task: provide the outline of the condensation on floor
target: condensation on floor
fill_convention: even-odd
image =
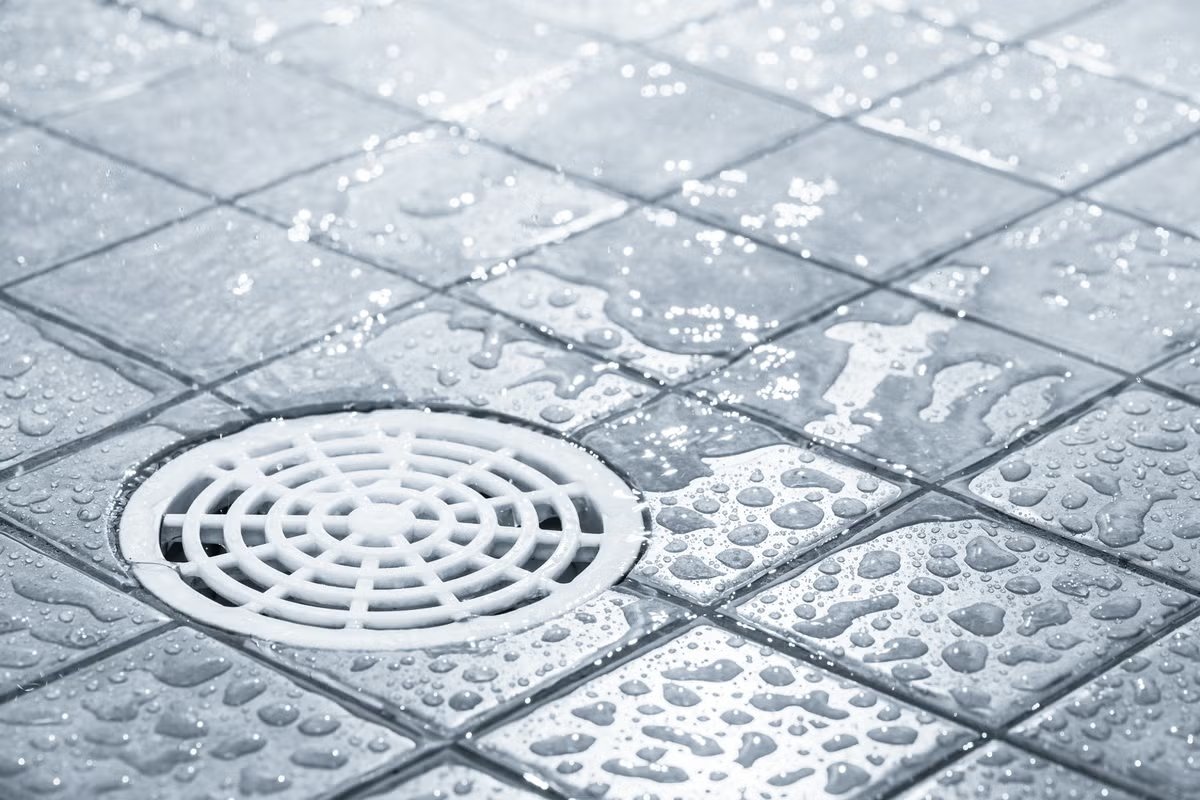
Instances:
[[[448,0],[0,0],[0,732],[2,797],[232,798],[813,798],[1200,798],[1200,355],[1200,16],[1189,0]],[[168,449],[282,413],[427,404],[517,418],[582,443],[629,479],[654,520],[642,558],[620,584],[555,620],[503,637],[432,650],[345,652],[298,648],[201,629],[142,592],[112,542],[128,474]]]

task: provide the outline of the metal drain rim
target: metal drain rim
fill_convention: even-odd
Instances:
[[[343,412],[263,422],[176,454],[132,492],[119,522],[118,546],[134,575],[146,589],[188,618],[229,631],[294,646],[349,650],[408,649],[451,645],[525,629],[572,611],[621,580],[636,560],[647,533],[639,499],[618,475],[585,450],[562,439],[525,427],[457,413],[386,409],[366,412]],[[424,627],[332,627],[269,615],[251,602],[225,606],[188,584],[180,563],[165,558],[161,531],[164,524],[179,525],[191,579],[223,581],[204,569],[220,558],[229,563],[246,556],[236,543],[243,540],[239,522],[231,537],[229,516],[220,523],[224,543],[234,546],[222,556],[208,557],[202,550],[200,528],[216,522],[173,519],[181,514],[166,512],[198,479],[208,481],[204,490],[249,468],[246,454],[288,440],[300,451],[315,441],[339,441],[338,432],[383,437],[385,431],[408,431],[417,442],[482,448],[500,459],[511,458],[518,466],[504,463],[504,469],[531,469],[522,479],[536,482],[539,468],[544,479],[585,500],[602,524],[600,538],[572,522],[560,493],[550,492],[567,518],[556,544],[544,529],[533,533],[528,514],[533,504],[521,503],[526,515],[505,533],[524,538],[512,547],[554,549],[542,563],[548,575],[582,563],[575,579],[561,583],[540,579],[537,588],[549,593],[527,604]],[[379,523],[359,514],[357,540],[343,547],[319,540],[339,552],[333,560],[363,556],[362,532]],[[460,470],[479,480],[481,464],[463,462]],[[234,601],[241,591],[224,582],[220,596]],[[420,523],[433,532],[422,538],[434,539],[438,529],[427,513]],[[255,501],[250,482],[244,480],[236,488]],[[389,543],[379,542],[376,551],[396,558]],[[340,468],[318,479],[336,481],[345,477]],[[271,524],[272,510],[258,516],[265,531]],[[509,590],[505,597],[519,599],[528,586]],[[481,538],[488,519],[480,515],[477,535]],[[512,484],[514,493],[540,494]],[[551,473],[571,479],[562,484],[551,478]],[[576,560],[581,549],[591,554],[588,560]],[[278,540],[270,557],[281,557]],[[336,516],[351,526],[349,513]],[[261,577],[261,566],[246,562]],[[504,492],[501,480],[489,486]],[[267,547],[261,542],[250,549]],[[398,493],[404,482],[394,485]]]

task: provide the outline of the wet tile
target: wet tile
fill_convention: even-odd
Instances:
[[[387,790],[363,796],[372,800],[473,800],[541,800],[543,795],[514,787],[474,767],[456,763],[445,763],[427,770]]]
[[[130,597],[118,593],[10,539],[0,537],[0,598],[3,602],[2,629],[0,636],[0,693],[8,693],[54,673],[92,654],[100,647],[111,647],[164,621],[164,617]]]
[[[918,14],[940,25],[965,27],[977,35],[1000,41],[1010,41],[1055,24],[1098,4],[1097,0],[1057,0],[1051,4],[1040,0],[874,0],[878,4],[898,12],[903,11]]]
[[[1156,0],[1131,7],[1111,6],[1053,32],[1030,44],[1032,48],[1056,58],[1064,58],[1100,74],[1128,76],[1169,91],[1200,100],[1200,22],[1194,5],[1187,0]]]
[[[587,40],[576,35],[556,30],[530,17],[514,14],[500,3],[460,2],[449,4],[407,2],[367,15],[346,25],[324,26],[292,36],[278,46],[285,59],[308,71],[334,79],[361,92],[395,100],[399,105],[444,119],[466,121],[528,85],[548,80],[561,73]]]
[[[5,242],[5,262],[0,269],[0,279],[7,281],[31,274],[60,261],[79,256],[199,208],[202,199],[135,170],[46,135],[31,127],[0,135],[0,238]]]
[[[236,211],[217,210],[92,258],[80,261],[14,288],[15,295],[171,365],[202,381],[215,379],[321,335],[339,325],[349,325],[418,296],[425,290],[398,277],[307,244],[289,241],[288,232]]]
[[[661,601],[643,599],[620,590],[609,590],[591,602],[548,623],[498,637],[472,641],[461,646],[424,650],[394,651],[335,651],[291,648],[265,643],[254,643],[267,657],[280,661],[318,681],[332,683],[351,692],[365,702],[400,711],[421,722],[446,731],[459,730],[502,706],[515,707],[525,698],[584,665],[621,650],[682,614]]]
[[[75,108],[104,99],[127,95],[166,73],[207,58],[210,51],[188,34],[171,30],[131,12],[88,0],[12,0],[0,5],[0,41],[7,43],[0,66],[0,107],[36,117]]]
[[[269,793],[278,798],[302,798],[337,789],[363,773],[384,765],[414,746],[410,739],[355,717],[331,701],[303,689],[231,649],[197,633],[177,629],[20,698],[0,709],[0,728],[10,746],[0,784],[10,796],[59,792],[80,797],[95,797],[117,788],[138,797],[172,797],[184,792],[193,797],[246,796]]]
[[[871,2],[852,0],[800,4],[760,0],[758,4],[702,25],[694,25],[656,45],[689,62],[810,105],[829,115],[841,115],[872,107],[875,101],[933,76],[982,52],[983,45],[958,32],[941,29],[912,17],[892,13]]]
[[[756,244],[736,234],[679,217],[674,211],[647,208],[522,259],[514,270],[499,268],[497,277],[467,285],[464,290],[488,304],[669,381],[679,381],[752,344],[783,325],[829,306],[868,285]]]
[[[7,480],[0,491],[0,515],[55,547],[133,584],[122,561],[114,551],[110,535],[120,515],[122,486],[132,471],[151,461],[153,457],[188,438],[205,436],[245,420],[238,411],[208,395],[202,395],[167,409],[147,422]]]
[[[478,740],[485,750],[524,765],[567,794],[616,797],[655,796],[725,798],[738,796],[859,797],[879,791],[962,742],[963,729],[858,686],[712,627],[700,626]]]
[[[1063,411],[1117,380],[1114,374],[972,322],[937,313],[909,299],[879,291],[832,315],[758,348],[701,385],[718,400],[758,410],[832,444],[933,477],[944,475],[1008,445],[1035,425]]]
[[[952,75],[911,94],[877,106],[863,121],[886,132],[920,141],[996,169],[1013,172],[1065,190],[1103,177],[1106,173],[1195,130],[1200,119],[1200,109],[1141,88],[1014,50]]]
[[[143,91],[63,118],[57,125],[72,134],[103,149],[153,169],[200,190],[227,197],[250,190],[326,160],[351,153],[411,126],[415,119],[404,111],[387,109],[271,65],[235,56],[201,69],[180,73]]]
[[[625,202],[609,194],[579,185],[476,142],[430,129],[388,142],[373,152],[297,179],[246,200],[247,204],[291,226],[294,239],[314,238],[431,284],[447,284],[543,244],[557,241],[625,211]]]
[[[1200,351],[1194,350],[1182,355],[1158,369],[1149,375],[1151,379],[1189,394],[1200,401]]]
[[[210,37],[248,47],[264,44],[296,29],[315,24],[343,24],[358,18],[366,7],[380,4],[383,0],[368,0],[364,2],[348,2],[344,0],[116,0],[121,3],[161,17],[174,24]]]
[[[1174,226],[1200,236],[1200,207],[1195,200],[1193,189],[1200,181],[1200,139],[1194,139],[1173,149],[1089,190],[1089,196],[1112,206],[1138,214],[1154,222]]]
[[[787,250],[876,277],[922,262],[1051,198],[1049,194],[882,137],[844,126],[830,126],[760,159],[724,171],[712,178],[688,180],[671,204],[755,236],[764,237]]]
[[[821,121],[814,114],[789,108],[658,61],[598,46],[592,56],[577,60],[551,78],[508,94],[502,103],[470,122],[486,136],[507,144],[525,154],[630,193],[651,198],[678,187],[686,179],[701,176]]]
[[[1103,774],[1136,787],[1150,796],[1189,799],[1200,797],[1194,754],[1196,685],[1200,680],[1200,623],[1193,621],[1143,650],[1059,701],[1018,729],[1018,735],[1025,736],[1066,759],[1078,760]]]
[[[183,388],[161,374],[110,352],[88,338],[23,313],[0,309],[0,345],[4,353],[0,366],[0,468],[97,431]]]
[[[789,580],[761,592],[737,609],[741,619],[791,640],[856,671],[893,685],[904,695],[922,698],[953,714],[981,720],[985,724],[1003,724],[1086,671],[1099,666],[1190,605],[1188,596],[1117,568],[1099,558],[1066,549],[1052,539],[1030,536],[1021,525],[993,523],[962,503],[931,494],[862,532],[852,544],[826,557]]]
[[[1006,744],[996,743],[980,748],[970,755],[898,796],[896,800],[1030,800],[1134,800],[1134,796],[1108,786],[1074,771]]]
[[[439,297],[387,315],[377,315],[311,348],[275,362],[229,384],[229,394],[263,412],[322,405],[426,403],[449,404],[499,412],[564,430],[578,427],[646,395],[649,387],[619,375],[613,363],[600,361],[543,342],[529,330],[487,312]]]
[[[1050,343],[1134,372],[1190,345],[1200,334],[1197,299],[1200,295],[1200,242],[1086,204],[1068,203],[1054,207],[955,254],[908,281],[908,288],[919,295]]]
[[[738,6],[742,0],[517,0],[512,4],[518,9],[563,26],[598,32],[617,38],[628,40],[643,40],[665,34],[692,20],[703,20]]]
[[[1084,416],[1034,444],[1015,453],[970,480],[969,490],[988,504],[1046,530],[1079,540],[1200,588],[1200,574],[1192,568],[1200,552],[1196,471],[1200,469],[1200,408],[1152,392],[1135,390],[1105,401]]]
[[[632,574],[638,581],[700,604],[710,604],[838,533],[856,521],[897,499],[906,489],[837,462],[809,446],[788,444],[768,429],[736,414],[718,411],[698,401],[669,396],[587,434],[583,444],[605,456],[641,490],[654,523],[647,547]]]

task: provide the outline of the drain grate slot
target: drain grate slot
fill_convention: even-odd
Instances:
[[[579,447],[525,428],[458,414],[387,410],[325,415],[264,423],[185,451],[169,461],[133,492],[121,518],[120,545],[136,576],[154,593],[192,618],[229,630],[297,645],[347,649],[427,647],[497,635],[552,619],[586,602],[622,578],[639,553],[646,528],[635,497],[614,473]]]

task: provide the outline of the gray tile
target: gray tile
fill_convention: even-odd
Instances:
[[[1194,621],[1143,650],[1054,704],[1024,725],[1018,732],[1062,757],[1086,763],[1095,770],[1138,788],[1149,796],[1187,800],[1200,797],[1200,784],[1196,783],[1194,754],[1196,685],[1200,680],[1200,623]]]
[[[212,52],[188,34],[171,30],[131,12],[88,0],[10,0],[0,5],[0,40],[5,42],[4,58],[0,62],[0,107],[36,117],[72,109],[109,98],[123,96],[176,69],[207,59]]]
[[[1200,351],[1194,350],[1183,354],[1153,372],[1148,377],[1154,380],[1185,392],[1200,401]]]
[[[995,169],[1014,172],[1057,188],[1071,189],[1096,179],[1198,128],[1200,109],[1153,92],[1013,49],[905,96],[879,105],[863,118],[865,123],[895,135],[911,138]]]
[[[1050,194],[848,126],[829,126],[761,159],[725,170],[710,178],[685,181],[682,192],[670,204],[772,242],[795,253],[876,277],[922,262],[1051,198]]]
[[[1194,343],[1200,332],[1196,298],[1200,295],[1200,242],[1086,204],[1069,202],[1054,207],[957,253],[907,281],[909,290],[937,302],[1081,354],[1134,372]]]
[[[1067,537],[1072,537],[1200,588],[1200,575],[1192,567],[1200,553],[1200,507],[1197,500],[1195,471],[1200,469],[1200,408],[1148,391],[1134,390],[1104,402],[1072,424],[1015,453],[970,480],[969,490],[984,502],[1040,528]]]
[[[403,279],[302,242],[291,242],[287,231],[238,212],[225,209],[210,212],[160,232],[50,273],[16,287],[12,294],[167,363],[201,381],[215,379],[326,333],[338,325],[349,325],[416,297],[425,290]]]
[[[384,0],[368,0],[364,2],[346,2],[342,0],[116,0],[120,3],[161,17],[171,23],[219,40],[232,42],[245,47],[262,45],[299,28],[315,24],[344,24],[356,18],[368,7],[381,4]]]
[[[1200,205],[1193,188],[1200,183],[1200,139],[1194,139],[1089,190],[1089,196],[1099,201],[1140,215],[1154,222],[1175,226],[1200,236]]]
[[[460,647],[401,651],[331,651],[262,644],[263,654],[321,682],[337,685],[367,703],[406,714],[417,721],[444,731],[461,730],[497,708],[518,706],[525,698],[557,681],[567,673],[621,650],[682,614],[659,601],[643,599],[620,590],[609,590],[590,602],[550,622],[499,637],[471,641]]]
[[[0,496],[0,515],[59,549],[133,584],[124,564],[114,550],[111,537],[122,508],[121,492],[132,470],[141,469],[160,453],[190,438],[207,436],[213,432],[245,421],[244,415],[206,394],[169,408],[148,421],[6,481]]]
[[[0,468],[98,431],[163,399],[183,387],[147,367],[105,350],[97,342],[24,313],[0,309],[0,344],[4,353],[0,368]]]
[[[792,109],[655,60],[628,52],[597,46],[593,55],[571,62],[567,68],[505,97],[504,102],[470,121],[483,135],[512,146],[522,153],[639,196],[653,197],[679,186],[686,179],[701,176],[819,122],[817,115]]]
[[[1192,603],[1186,595],[1045,538],[1030,536],[1022,526],[989,521],[964,504],[929,494],[857,535],[853,542],[808,567],[788,581],[766,589],[739,607],[739,618],[894,687],[901,695],[922,698],[951,714],[979,720],[986,725],[1003,724],[1128,647],[1140,637],[1174,619]]]
[[[453,798],[460,800],[540,800],[544,796],[529,790],[519,789],[471,766],[455,763],[444,763],[427,770],[383,791],[363,796],[372,800],[449,800]]]
[[[626,40],[643,40],[665,34],[691,20],[701,20],[737,7],[743,0],[510,0],[511,4],[518,9],[563,26],[598,32],[608,36]]]
[[[1200,101],[1200,17],[1194,4],[1188,0],[1154,0],[1132,6],[1116,4],[1063,27],[1031,43],[1030,48],[1055,58],[1068,60],[1100,74],[1127,76]]]
[[[1035,425],[1117,381],[1114,374],[969,321],[934,312],[912,300],[880,291],[812,324],[758,348],[701,385],[719,400],[764,412],[833,445],[916,471],[927,478],[937,477],[967,465],[1010,444]]]
[[[463,290],[490,305],[669,381],[679,381],[756,342],[781,326],[831,305],[868,285],[758,245],[741,236],[683,218],[669,210],[646,208],[557,246],[546,248],[519,261],[515,269],[501,268],[488,278],[466,286]]]
[[[578,184],[466,138],[431,129],[390,141],[374,151],[286,183],[243,202],[291,227],[295,239],[316,239],[424,281],[442,286],[546,243],[554,242],[624,212],[626,204],[616,197]]]
[[[693,64],[811,105],[829,115],[853,113],[870,107],[877,101],[983,52],[983,44],[955,31],[946,31],[915,18],[893,13],[863,0],[837,0],[821,3],[763,2],[702,25],[695,25],[655,45]]]
[[[571,796],[726,798],[739,796],[858,797],[874,794],[962,742],[963,729],[817,669],[709,626],[700,626],[477,740],[486,751],[518,763]]]
[[[407,2],[364,16],[345,25],[324,26],[292,36],[277,45],[284,58],[302,69],[334,79],[352,88],[440,118],[465,122],[529,85],[548,80],[561,73],[572,58],[584,52],[587,40],[552,28],[534,19],[513,13],[500,3],[459,0],[448,4]]]
[[[962,26],[981,36],[1000,41],[1011,41],[1025,36],[1049,25],[1053,25],[1098,4],[1099,0],[1056,0],[1050,4],[1043,0],[874,0],[877,4],[894,10],[916,13],[942,26]]]
[[[351,404],[447,404],[492,411],[564,430],[575,428],[646,396],[649,387],[619,375],[614,366],[543,342],[530,331],[493,314],[439,297],[387,315],[371,317],[315,346],[268,365],[233,382],[228,393],[263,412]]]
[[[199,208],[204,200],[133,169],[72,146],[30,127],[0,135],[0,237],[5,243],[4,263],[0,275],[6,281],[26,276],[58,262],[90,252]]]
[[[814,448],[786,443],[769,430],[737,415],[717,412],[699,402],[670,396],[588,433],[583,443],[608,458],[640,488],[653,522],[649,543],[632,573],[639,582],[707,606],[837,534],[855,522],[895,500],[907,489],[835,461]],[[685,462],[673,475],[670,467],[647,473],[648,459],[674,452],[696,460],[690,467]]]
[[[164,621],[164,617],[131,597],[116,592],[10,539],[0,537],[0,597],[3,601],[2,628],[0,635],[0,693],[8,693],[67,668],[92,654],[100,647],[111,647]]]
[[[67,132],[112,153],[148,167],[195,188],[225,197],[245,192],[300,170],[369,146],[412,125],[415,118],[403,111],[384,108],[266,63],[231,55],[202,69],[181,72],[142,91],[62,118],[56,124]]]
[[[9,745],[0,785],[9,797],[61,792],[80,797],[95,797],[116,789],[144,798],[249,796],[269,793],[278,798],[307,798],[342,787],[360,774],[383,766],[413,747],[412,740],[350,715],[345,709],[202,635],[181,628],[109,658],[0,708],[0,729]]]
[[[1134,800],[1134,796],[1106,785],[1076,772],[1007,744],[995,743],[977,749],[970,755],[897,796],[897,800],[1034,800],[1085,800],[1101,798],[1105,800]]]

